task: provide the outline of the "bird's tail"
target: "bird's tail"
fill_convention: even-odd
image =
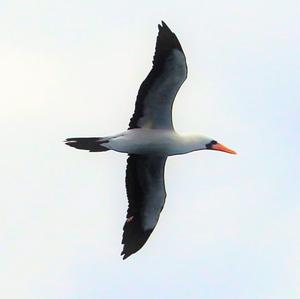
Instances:
[[[95,137],[88,137],[86,138],[69,138],[64,141],[66,145],[79,149],[84,150],[88,150],[91,152],[98,152],[107,151],[110,149],[106,147],[105,148],[105,144],[109,142],[109,138]]]

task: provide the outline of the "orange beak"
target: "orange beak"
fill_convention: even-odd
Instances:
[[[238,154],[235,151],[230,149],[219,143],[215,143],[217,144],[213,144],[211,147],[212,150],[214,150],[226,152],[232,154]]]

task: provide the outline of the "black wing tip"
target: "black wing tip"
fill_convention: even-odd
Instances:
[[[163,20],[161,20],[161,24],[158,24],[159,31],[160,30],[166,30],[171,32],[172,33],[173,33],[168,26]]]
[[[154,228],[145,230],[141,227],[141,221],[139,217],[135,218],[131,218],[133,219],[129,221],[127,216],[127,220],[124,225],[123,230],[123,235],[122,239],[123,249],[121,253],[123,260],[136,253],[137,252],[144,246],[152,232]]]
[[[121,252],[122,259],[124,260],[128,258],[131,254],[132,253],[125,253],[124,250]]]
[[[144,246],[153,230],[152,228],[152,230],[135,232],[135,234],[133,235],[127,235],[126,237],[126,232],[124,232],[122,243],[123,245],[123,249],[121,253],[122,259],[124,260],[126,259],[133,254],[137,252]]]
[[[170,29],[167,25],[162,19],[161,21],[162,27],[164,27],[168,29]]]
[[[138,248],[133,249],[132,247],[131,249],[127,247],[129,246],[124,244],[123,244],[124,246],[122,251],[120,255],[121,255],[123,260],[127,259],[127,258],[133,254],[135,254],[142,246]]]
[[[122,251],[120,255],[121,255],[123,260],[127,259],[130,256],[138,251],[140,249],[134,250],[130,250],[122,241],[122,243],[124,246]]]
[[[173,49],[177,49],[183,52],[182,48],[178,39],[174,32],[171,31],[171,30],[164,21],[161,21],[161,24],[158,25],[159,31],[157,39],[156,47],[156,51],[160,52],[159,51],[159,49],[162,48],[166,51]]]

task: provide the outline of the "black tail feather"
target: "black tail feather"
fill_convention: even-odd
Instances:
[[[107,151],[110,149],[106,147],[105,148],[105,143],[109,143],[107,138],[95,137],[90,137],[88,138],[69,138],[64,141],[66,145],[79,149],[84,150],[88,150],[91,152],[98,152]]]

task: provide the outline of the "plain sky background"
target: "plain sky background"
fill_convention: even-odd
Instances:
[[[299,143],[300,1],[263,1],[259,0],[231,1],[214,0],[196,1],[158,0],[146,1],[59,1],[55,0],[29,1],[0,0],[0,95],[1,155],[0,168],[1,186],[0,209],[0,298],[15,299],[170,299],[300,299],[300,248]],[[131,117],[138,88],[150,69],[157,33],[157,24],[163,19],[177,35],[185,52],[189,69],[189,76],[179,93],[174,105],[174,125],[179,132],[203,133],[238,151],[238,156],[206,151],[170,158],[166,166],[167,201],[156,229],[143,249],[125,261],[121,261],[121,235],[127,207],[124,179],[126,156],[112,152],[90,153],[66,147],[62,142],[66,137],[103,136],[125,130]]]

